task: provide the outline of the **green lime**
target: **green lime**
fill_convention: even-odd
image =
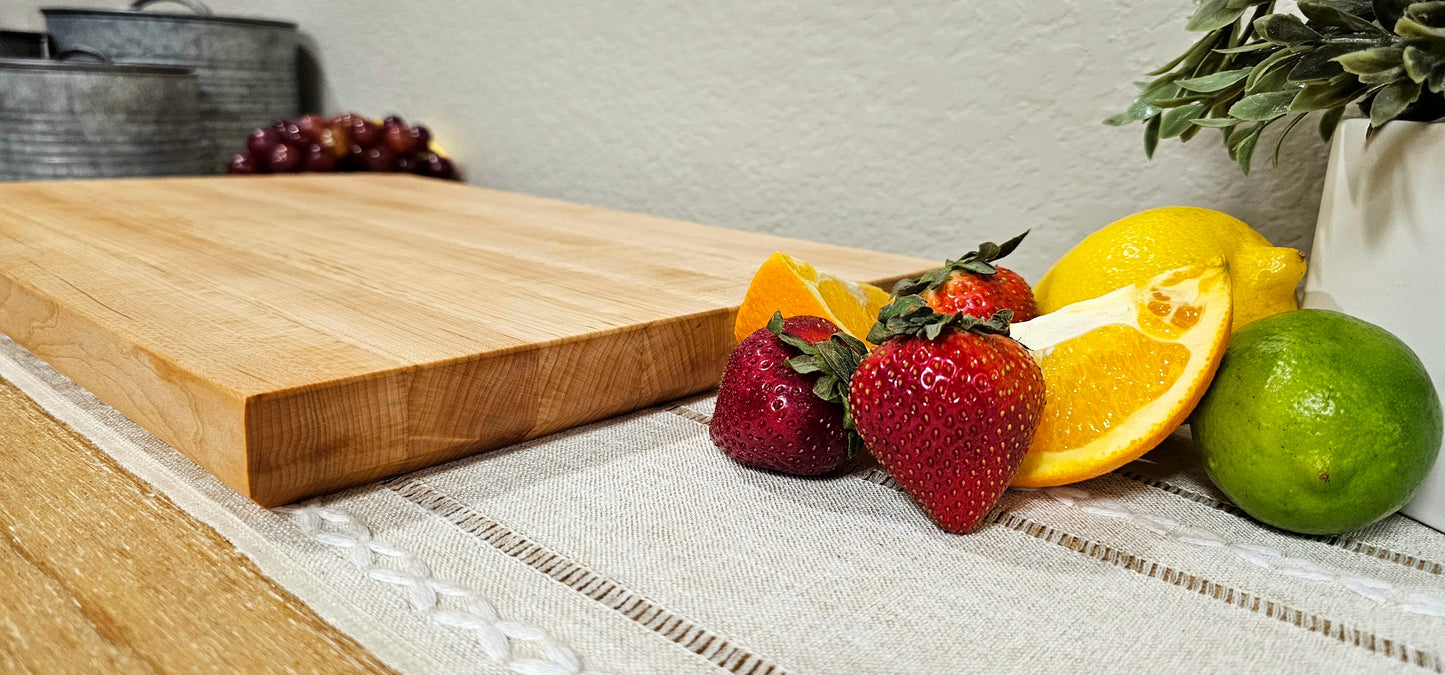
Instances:
[[[1279,528],[1307,534],[1338,534],[1361,528],[1395,512],[1410,499],[1431,469],[1443,441],[1441,401],[1420,359],[1395,336],[1376,326],[1335,311],[1299,310],[1254,321],[1234,333],[1214,380],[1192,417],[1192,431],[1202,462],[1212,480],[1233,502],[1256,519]]]

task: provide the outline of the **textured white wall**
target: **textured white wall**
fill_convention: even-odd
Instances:
[[[1141,153],[1141,128],[1114,129],[1099,122],[1131,99],[1130,81],[1181,51],[1191,40],[1181,27],[1194,4],[1188,0],[1037,0],[1027,3],[853,1],[784,3],[769,0],[687,3],[648,0],[589,2],[213,0],[215,9],[296,20],[310,37],[324,71],[327,111],[395,112],[430,124],[473,183],[728,226],[936,258],[960,254],[984,238],[998,240],[1030,227],[1035,232],[1011,263],[1032,281],[1083,235],[1129,212],[1160,205],[1185,204],[1223,209],[1253,224],[1278,244],[1307,248],[1319,201],[1325,151],[1310,124],[1300,125],[1273,170],[1263,141],[1254,176],[1246,180],[1228,160],[1212,130],[1184,146],[1165,142],[1151,164]],[[0,25],[38,26],[40,0],[8,0],[0,6]]]

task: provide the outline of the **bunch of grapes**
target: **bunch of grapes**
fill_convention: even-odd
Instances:
[[[294,120],[285,120],[255,131],[246,140],[246,152],[234,156],[228,167],[228,173],[241,175],[273,173],[349,171],[403,172],[444,179],[458,179],[453,162],[431,150],[431,134],[425,126],[409,126],[398,116],[389,116],[381,125],[359,114],[347,113],[329,119],[316,115],[307,115]]]

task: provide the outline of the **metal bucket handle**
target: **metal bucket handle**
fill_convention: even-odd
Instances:
[[[112,65],[113,61],[111,57],[103,52],[83,45],[77,45],[62,51],[55,55],[55,60],[69,60],[70,57],[77,56],[87,56],[95,58],[104,64],[108,65]]]
[[[153,4],[164,2],[171,2],[183,5],[198,15],[203,16],[211,16],[212,12],[209,7],[198,0],[136,0],[131,5],[130,9],[139,11]]]

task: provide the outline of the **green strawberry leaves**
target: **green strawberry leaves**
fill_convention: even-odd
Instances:
[[[956,272],[967,272],[987,276],[995,275],[998,270],[992,263],[1005,257],[1012,253],[1030,232],[1025,232],[1001,244],[986,242],[980,244],[977,250],[968,253],[956,260],[949,260],[941,267],[924,274],[918,280],[906,279],[902,280],[893,288],[893,295],[898,297],[912,295],[936,289],[944,283]]]
[[[874,344],[881,344],[891,338],[903,335],[917,336],[932,340],[938,339],[947,328],[983,335],[992,334],[1008,336],[1013,314],[1012,310],[1000,310],[986,321],[963,313],[945,314],[934,311],[922,297],[916,294],[898,297],[880,311],[878,321],[870,330],[867,340]]]
[[[787,360],[789,367],[801,374],[822,373],[814,385],[813,393],[820,399],[842,407],[844,415],[844,427],[848,433],[848,457],[856,456],[864,447],[853,421],[848,397],[852,379],[862,360],[868,353],[867,344],[844,332],[836,333],[827,340],[813,343],[787,333],[784,328],[784,320],[780,312],[775,312],[767,325],[768,330],[778,336],[781,341],[799,351],[800,355]]]

